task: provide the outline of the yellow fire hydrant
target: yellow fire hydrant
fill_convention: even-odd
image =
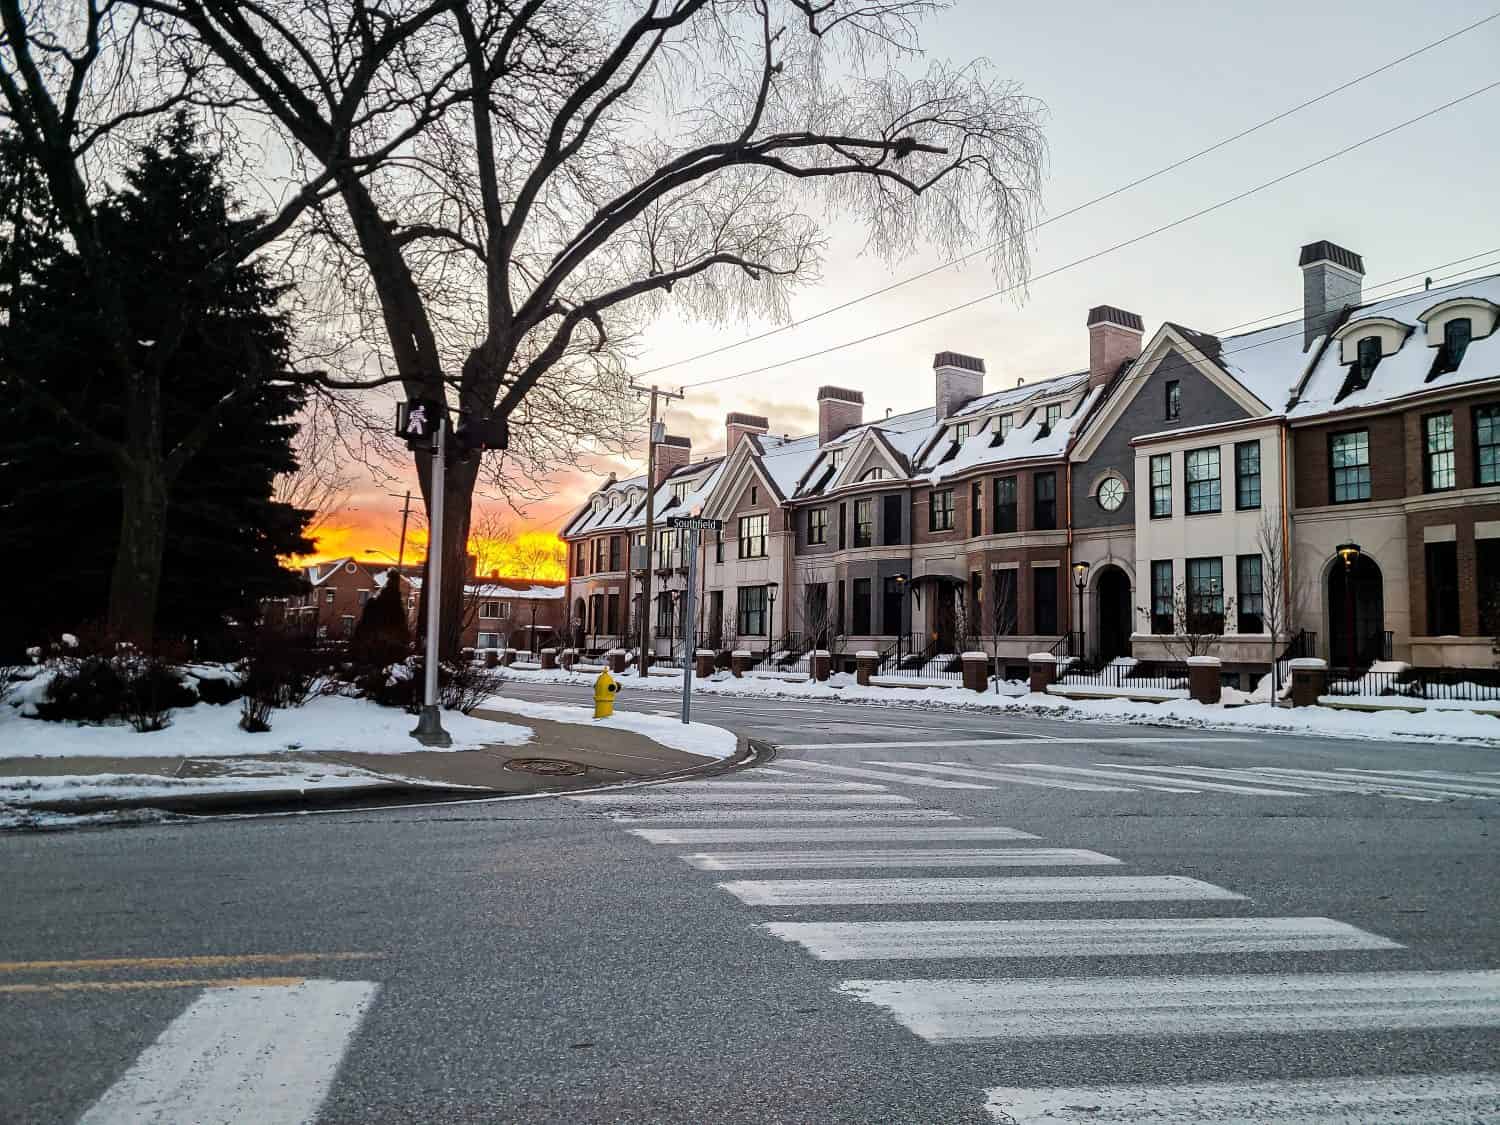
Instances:
[[[594,689],[594,718],[599,719],[612,716],[614,705],[614,695],[620,690],[620,685],[611,675],[607,668],[600,673],[595,682]]]

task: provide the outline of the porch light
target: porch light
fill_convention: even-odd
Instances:
[[[1072,569],[1075,581],[1075,585],[1081,589],[1085,585],[1090,568],[1090,563],[1083,560],[1079,560],[1073,564]]]
[[[1347,542],[1337,546],[1335,550],[1344,563],[1346,568],[1351,567],[1362,553],[1362,548],[1357,543]]]

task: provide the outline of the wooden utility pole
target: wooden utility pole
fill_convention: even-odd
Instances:
[[[409,517],[411,510],[411,490],[406,490],[402,512],[403,518],[401,528],[398,551],[398,572],[400,572],[404,564],[404,549]]]
[[[654,384],[647,388],[632,383],[631,388],[641,395],[649,394],[650,405],[649,412],[644,565],[642,583],[642,595],[639,627],[638,674],[643,677],[648,675],[652,578],[652,556],[654,548],[654,508],[656,487],[654,478],[655,450],[659,441],[657,413],[658,399],[681,400],[686,396],[681,392],[664,391]],[[628,586],[629,546],[627,541],[627,599],[629,595]]]

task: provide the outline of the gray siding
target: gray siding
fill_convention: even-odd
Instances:
[[[1134,451],[1129,442],[1137,436],[1248,418],[1249,414],[1174,350],[1161,361],[1087,462],[1074,465],[1072,511],[1075,528],[1097,528],[1134,523]],[[1112,513],[1103,510],[1090,491],[1097,476],[1112,468],[1125,480],[1130,491],[1124,506]],[[1165,416],[1165,385],[1173,378],[1181,382],[1181,418],[1169,423]]]

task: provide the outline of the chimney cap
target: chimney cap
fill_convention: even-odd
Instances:
[[[826,385],[819,388],[817,392],[817,401],[834,400],[863,405],[864,397],[861,391],[847,389]]]
[[[953,367],[983,374],[985,370],[985,364],[983,359],[951,351],[942,351],[935,355],[933,363],[934,369],[945,367]]]
[[[726,425],[740,425],[760,429],[764,431],[769,429],[768,417],[739,412],[729,412],[726,418]]]
[[[1304,245],[1301,249],[1299,257],[1299,267],[1305,267],[1326,261],[1363,276],[1365,270],[1361,255],[1347,249],[1327,240],[1321,240]]]
[[[1115,325],[1142,333],[1144,329],[1143,319],[1137,314],[1109,305],[1098,305],[1089,310],[1086,323],[1088,327],[1106,323]]]
[[[670,446],[690,449],[692,443],[690,438],[685,436],[671,435],[664,435],[661,440],[656,444],[659,446]]]

